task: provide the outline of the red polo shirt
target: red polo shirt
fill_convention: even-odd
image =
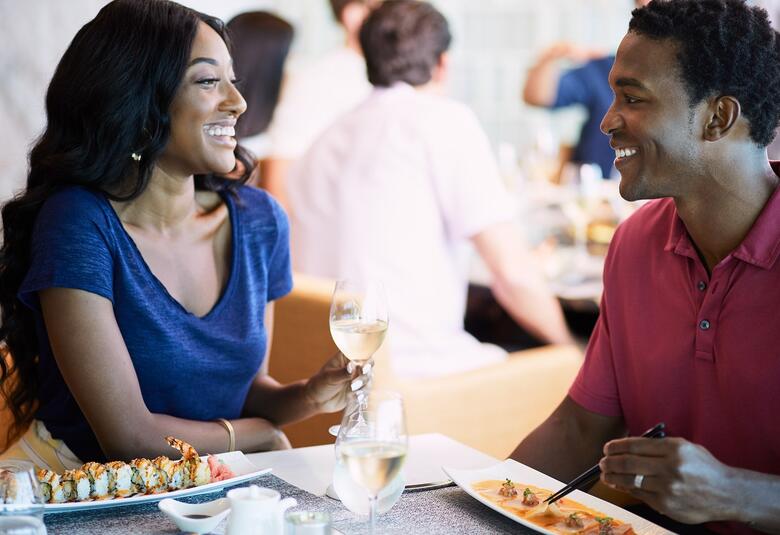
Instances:
[[[600,318],[588,347],[584,363],[568,394],[590,412],[623,417],[632,435],[640,434],[661,420],[667,423],[668,434],[685,438],[706,448],[724,464],[780,475],[780,273],[780,187],[771,196],[742,243],[714,268],[710,277],[698,255],[671,198],[648,202],[618,229],[607,256]],[[730,524],[729,528],[748,531],[747,527]],[[776,174],[780,169],[778,162],[772,162]]]

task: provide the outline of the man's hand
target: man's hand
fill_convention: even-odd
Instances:
[[[730,484],[730,468],[717,460],[705,448],[680,438],[655,439],[632,437],[610,441],[604,447],[605,457],[601,458],[602,482],[614,488],[629,493],[642,500],[654,509],[680,522],[693,524],[721,520],[733,520],[738,517],[736,509],[738,501],[734,495],[734,488]],[[636,487],[636,483],[641,483],[641,488]]]
[[[308,401],[315,407],[318,412],[335,412],[344,408],[346,404],[348,395],[352,390],[351,384],[357,379],[361,378],[364,384],[366,379],[360,366],[354,366],[344,355],[339,352],[326,362],[320,370],[306,382],[305,390]]]

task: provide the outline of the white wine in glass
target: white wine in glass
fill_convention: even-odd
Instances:
[[[337,347],[347,358],[359,365],[365,364],[383,343],[388,325],[388,308],[384,289],[380,283],[372,282],[364,283],[348,280],[341,280],[336,283],[331,303],[329,322],[331,335]]]
[[[387,329],[387,321],[379,320],[369,323],[353,319],[330,320],[330,329],[331,335],[336,345],[343,354],[353,362],[360,365],[365,364],[378,349],[384,340]]]
[[[379,493],[393,481],[402,468],[407,453],[408,443],[402,399],[398,393],[380,390],[373,390],[366,395],[365,406],[360,413],[344,414],[335,447],[338,461],[346,467],[351,479],[366,490],[369,496],[369,513],[370,533],[374,533],[376,522],[376,504]]]

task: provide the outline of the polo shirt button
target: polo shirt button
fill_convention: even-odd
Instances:
[[[698,288],[698,290],[702,291],[706,290],[707,286],[706,282],[703,281],[699,281],[697,286]]]
[[[707,320],[702,320],[699,325],[702,330],[708,330],[710,327],[710,322]]]

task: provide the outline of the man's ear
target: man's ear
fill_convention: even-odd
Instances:
[[[441,83],[445,81],[448,76],[450,60],[449,53],[446,51],[440,55],[432,74],[432,81],[437,83]]]
[[[707,121],[704,127],[704,139],[707,141],[716,141],[728,135],[741,116],[741,106],[739,102],[735,97],[729,96],[721,96],[712,100],[707,110]]]

